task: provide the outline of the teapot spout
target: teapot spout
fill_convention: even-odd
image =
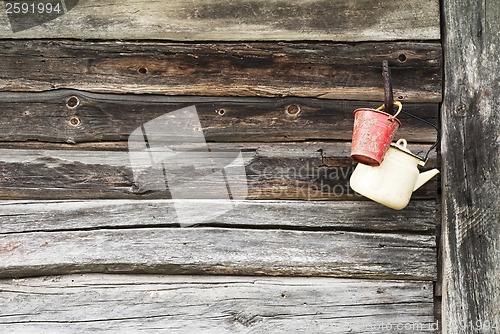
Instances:
[[[433,169],[428,171],[420,173],[418,177],[415,185],[413,191],[417,190],[418,189],[423,185],[426,183],[436,175],[440,172],[439,171],[438,169]]]

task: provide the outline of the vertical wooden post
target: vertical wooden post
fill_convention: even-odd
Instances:
[[[443,159],[443,212],[444,238],[443,333],[500,333],[500,36],[500,0],[443,0],[445,76],[445,86],[442,118],[443,130],[442,155]]]

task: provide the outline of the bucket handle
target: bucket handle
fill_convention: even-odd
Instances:
[[[398,109],[394,116],[391,117],[395,118],[398,116],[400,112],[402,112],[407,115],[424,123],[431,126],[436,130],[437,136],[436,140],[430,148],[426,153],[424,159],[420,158],[424,161],[427,161],[431,151],[436,148],[439,144],[441,140],[441,134],[440,130],[437,126],[432,123],[413,114],[402,110],[402,103],[399,101],[394,101],[393,104],[394,105],[398,106]],[[385,104],[375,109],[381,111],[384,109],[385,105]]]
[[[395,101],[394,100],[393,105],[398,106],[398,109],[396,113],[392,116],[390,117],[395,118],[396,118],[402,110],[402,103],[399,101]],[[385,108],[385,104],[382,105],[375,110],[381,111]]]
[[[426,153],[424,158],[422,159],[425,163],[428,159],[429,154],[430,156],[431,151],[437,147],[441,141],[441,132],[439,128],[434,124],[413,114],[406,111],[403,111],[403,113],[415,119],[433,127],[435,129],[436,133],[436,140]]]
[[[402,106],[400,101],[394,101],[394,105],[398,105],[398,110],[394,116],[395,117],[401,112],[415,119],[433,127],[435,130],[437,134],[437,136],[436,140],[426,153],[424,158],[419,157],[421,160],[426,161],[428,160],[428,157],[433,149],[435,149],[439,144],[441,140],[441,133],[439,128],[434,124],[411,113],[407,111],[402,110]],[[377,108],[377,110],[382,110],[382,109],[385,105],[380,106],[382,107]]]

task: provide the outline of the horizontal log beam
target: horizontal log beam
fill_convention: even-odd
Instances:
[[[126,141],[135,129],[156,118],[168,113],[187,106],[196,106],[198,116],[203,133],[207,141],[227,142],[256,141],[285,141],[324,140],[351,140],[354,120],[353,111],[361,107],[378,107],[382,102],[322,100],[303,98],[285,98],[279,99],[257,98],[171,97],[159,96],[98,94],[76,91],[57,91],[44,93],[0,93],[0,102],[2,106],[0,110],[0,141],[22,141],[33,140],[47,142],[63,142],[74,143],[104,141]],[[402,113],[399,117],[403,125],[396,135],[411,142],[430,143],[436,141],[436,132],[433,128]],[[435,124],[438,122],[439,104],[409,103],[404,105],[404,110]]]
[[[101,228],[65,230],[65,222],[55,221],[60,231],[10,233],[0,235],[0,277],[20,277],[77,273],[126,273],[181,274],[313,276],[424,280],[434,280],[436,276],[436,248],[434,235],[421,235],[402,233],[372,233],[333,231],[301,231],[297,230],[196,227],[177,228],[167,227],[150,227],[110,228],[105,226]],[[84,216],[89,212],[82,208],[80,214]],[[49,213],[45,218],[50,219]]]
[[[240,151],[242,155],[242,167],[234,172],[234,185],[248,187],[247,199],[357,200],[363,199],[350,188],[349,180],[356,164],[350,159],[350,143],[338,142],[308,142],[304,143],[208,143],[214,157],[219,152],[229,152],[216,159],[203,153],[192,152],[193,147],[187,144],[171,148],[182,153],[182,160],[171,161],[169,166],[162,166],[161,170],[173,173],[173,178],[153,177],[160,166],[152,162],[149,155],[131,165],[126,143],[106,143],[93,145],[87,144],[80,145],[3,143],[0,147],[0,171],[2,178],[0,185],[0,198],[5,199],[138,199],[171,198],[171,182],[183,182],[183,194],[176,194],[175,198],[200,198],[199,188],[204,189],[203,198],[221,198],[218,185],[209,186],[202,176],[212,174],[214,161],[221,168],[234,160]],[[437,183],[434,179],[415,192],[413,199],[431,199],[437,196]],[[426,145],[411,145],[412,151],[421,154],[430,147]],[[436,166],[436,157],[434,153],[426,167]]]
[[[146,3],[130,0],[120,1],[86,0],[88,1],[66,0],[57,13],[53,11],[15,13],[15,9],[10,8],[11,13],[0,16],[0,38],[68,38],[91,39],[163,39],[184,41],[190,40],[311,40],[363,41],[368,40],[417,40],[440,39],[439,16],[439,4],[437,0],[418,2],[407,0],[383,0],[369,5],[363,0],[352,0],[340,2],[333,2],[320,0],[298,1],[264,1],[260,0],[244,1],[198,0],[184,1],[177,0],[155,1]],[[54,0],[53,4],[62,3]]]
[[[91,333],[93,326],[99,326],[99,332],[115,332],[118,327],[136,333],[183,332],[196,333],[209,331],[215,333],[254,332],[265,333],[276,332],[277,327],[282,332],[388,333],[386,328],[411,328],[411,333],[427,333],[436,326],[432,313],[432,284],[428,282],[411,282],[316,278],[227,277],[115,275],[76,275],[7,280],[0,280],[0,326],[5,332],[18,333],[39,332],[54,333],[58,332]]]
[[[277,229],[323,231],[336,231],[406,233],[434,235],[436,227],[436,210],[434,201],[413,201],[405,210],[399,211],[392,210],[372,202],[364,201],[284,201],[266,200],[264,201],[233,201],[235,208],[205,221],[196,226],[259,229]],[[0,234],[66,230],[88,230],[108,228],[113,229],[139,227],[175,227],[180,225],[175,212],[175,206],[173,200],[95,200],[83,201],[61,200],[59,201],[0,201],[0,217],[2,221]],[[192,210],[208,210],[221,202],[211,200],[192,200]]]
[[[388,60],[391,67],[395,97],[404,102],[441,102],[441,47],[439,43],[427,43],[405,42],[347,44],[325,43],[195,43],[191,44],[150,42],[99,42],[67,40],[0,40],[0,91],[46,91],[56,89],[77,89],[96,92],[117,93],[140,93],[170,95],[247,96],[281,97],[295,96],[334,99],[383,101],[383,89],[381,71],[382,60]]]

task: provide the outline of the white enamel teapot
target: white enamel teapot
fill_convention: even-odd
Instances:
[[[350,179],[350,185],[353,190],[362,195],[370,199],[395,210],[400,210],[404,208],[408,205],[412,193],[438,174],[440,170],[434,169],[420,173],[417,166],[424,166],[426,161],[415,155],[406,148],[407,144],[406,139],[400,139],[395,143],[391,144],[381,164],[375,167],[359,163],[356,167]]]

